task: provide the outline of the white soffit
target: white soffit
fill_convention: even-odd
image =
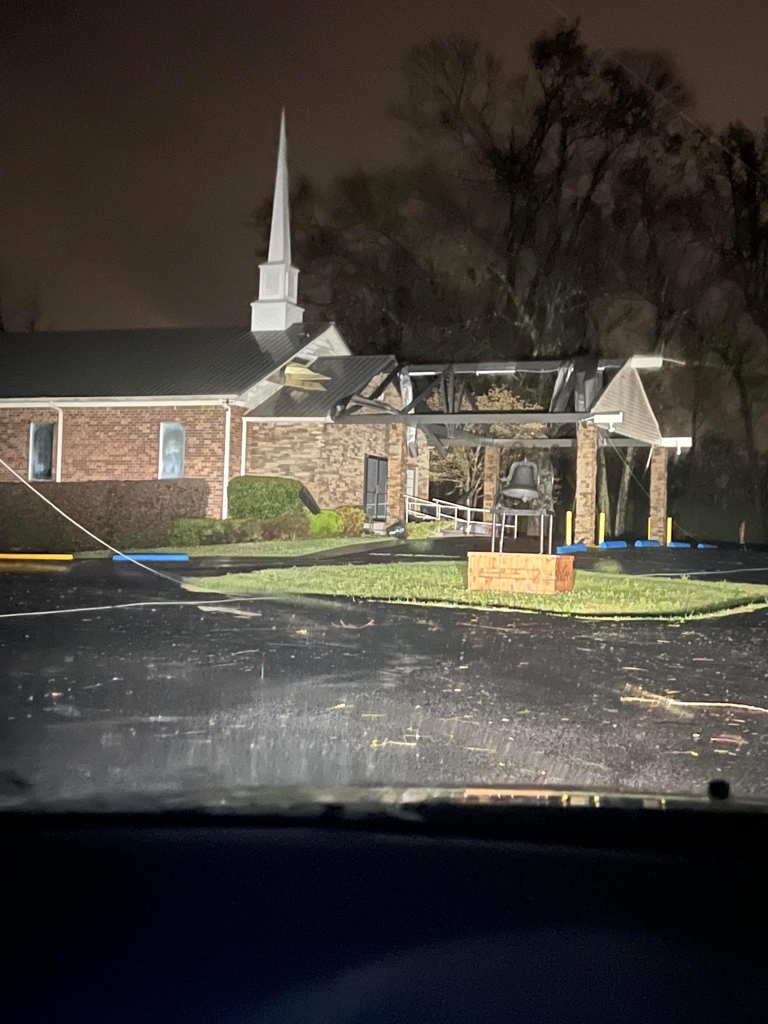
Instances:
[[[661,431],[636,367],[627,362],[607,386],[593,407],[591,411],[597,413],[621,410],[623,414],[621,422],[616,424],[616,433],[654,445],[660,445],[662,441]]]

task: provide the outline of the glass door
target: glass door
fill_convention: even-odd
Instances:
[[[365,466],[365,506],[366,518],[370,520],[385,521],[387,513],[387,493],[388,459],[379,457],[367,456]]]

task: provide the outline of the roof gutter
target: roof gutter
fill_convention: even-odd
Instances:
[[[0,408],[48,408],[52,407],[73,408],[133,407],[184,406],[217,406],[225,402],[235,402],[239,396],[234,394],[198,397],[181,396],[177,397],[165,396],[161,397],[135,398],[128,397],[83,399],[46,397],[11,399],[0,399]]]

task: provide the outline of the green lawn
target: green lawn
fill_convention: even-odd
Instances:
[[[251,542],[151,549],[133,549],[142,553],[185,553],[193,557],[229,557],[233,556],[278,557],[306,555],[338,548],[349,547],[364,544],[382,544],[393,543],[389,538],[323,538],[300,540],[257,541]],[[110,558],[113,552],[102,549],[97,551],[88,551],[76,553],[75,558]]]
[[[643,577],[609,576],[581,571],[576,571],[574,591],[570,593],[547,595],[476,591],[466,590],[466,565],[462,563],[413,562],[408,564],[348,565],[330,565],[261,570],[256,572],[195,579],[187,585],[189,589],[203,589],[231,594],[272,593],[345,596],[392,601],[538,610],[567,614],[598,615],[693,615],[768,602],[768,586],[719,582],[704,582]]]

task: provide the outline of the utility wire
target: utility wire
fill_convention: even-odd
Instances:
[[[717,137],[694,120],[682,110],[675,106],[674,102],[646,81],[636,72],[617,57],[611,54],[610,59],[668,107],[691,127],[698,132],[708,141],[743,167],[745,171],[751,174],[768,188],[768,179],[758,171],[746,164],[738,155],[727,148]],[[574,17],[568,14],[553,0],[540,0],[566,21],[578,27],[580,34],[601,51],[609,52],[607,48],[603,46],[597,38],[583,28]]]
[[[55,615],[130,609],[146,607],[180,607],[191,606],[200,607],[204,598],[200,600],[175,601],[152,600],[95,606],[4,613],[0,614],[0,619],[25,618]],[[231,597],[212,601],[206,601],[206,606],[215,606],[220,604],[239,603],[255,600],[260,600],[261,598],[254,599],[245,597]]]
[[[44,495],[0,457],[0,466],[2,466],[35,494],[39,498],[51,507],[59,514],[83,532],[107,549],[138,566],[159,577],[181,586],[182,580],[169,574],[159,571],[132,557],[119,550],[89,530],[70,516]]]

